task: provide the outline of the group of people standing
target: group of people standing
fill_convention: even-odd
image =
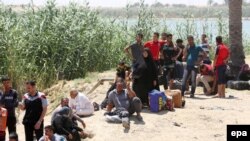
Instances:
[[[215,57],[212,64],[212,60],[210,57],[210,53],[211,47],[208,43],[207,36],[203,33],[201,39],[201,44],[197,45],[194,40],[194,37],[190,35],[187,38],[187,45],[184,47],[182,39],[177,39],[175,44],[173,41],[173,35],[169,33],[161,33],[161,41],[159,38],[159,33],[155,32],[152,40],[145,43],[142,42],[143,38],[143,34],[137,34],[135,43],[125,48],[125,51],[132,60],[132,73],[131,77],[133,81],[133,89],[144,105],[148,107],[148,94],[151,90],[155,89],[159,89],[159,82],[158,76],[162,74],[163,76],[163,84],[165,90],[173,88],[173,83],[176,78],[182,78],[182,86],[181,91],[183,99],[183,102],[185,102],[184,97],[185,92],[190,84],[191,82],[191,93],[190,97],[193,98],[195,93],[197,83],[202,82],[205,86],[207,90],[206,94],[209,95],[214,91],[215,85],[219,84],[218,85],[218,93],[217,97],[223,98],[225,95],[226,73],[227,63],[230,57],[230,53],[228,48],[223,42],[221,36],[216,37],[216,45],[217,45]],[[209,84],[209,82],[214,82],[213,88]],[[200,74],[197,76],[198,72]]]

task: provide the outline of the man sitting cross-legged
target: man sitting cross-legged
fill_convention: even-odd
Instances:
[[[130,88],[130,84],[129,83],[126,85],[126,89],[122,89],[125,87],[123,87],[125,82],[124,79],[120,78],[118,78],[116,84],[116,89],[110,92],[108,98],[108,102],[107,111],[109,111],[105,113],[105,115],[110,116],[116,115],[121,119],[123,126],[123,127],[128,128],[130,127],[129,122],[129,115],[131,115],[136,112],[137,114],[137,116],[136,116],[139,121],[142,121],[142,117],[140,113],[141,113],[142,105],[141,100],[137,97],[136,96],[135,92]],[[113,107],[115,107],[115,110],[112,112]],[[108,119],[107,119],[108,121],[110,120]]]

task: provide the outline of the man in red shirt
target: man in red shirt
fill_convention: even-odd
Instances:
[[[229,50],[227,46],[223,44],[221,35],[216,37],[216,42],[217,46],[216,53],[214,60],[214,68],[216,69],[216,73],[218,84],[218,95],[215,97],[224,98],[225,98],[226,74],[227,65],[226,65],[230,57],[230,53]]]
[[[200,67],[200,73],[198,76],[197,74],[196,83],[198,86],[199,82],[202,82],[204,85],[206,89],[207,90],[206,95],[210,95],[213,91],[210,86],[209,83],[210,82],[214,81],[214,74],[212,66],[207,64],[202,64]]]
[[[153,35],[153,40],[151,41],[146,42],[144,45],[145,48],[149,48],[152,54],[154,62],[155,62],[158,67],[159,63],[159,60],[160,56],[159,58],[160,52],[161,44],[159,40],[159,33],[157,32],[156,31]]]

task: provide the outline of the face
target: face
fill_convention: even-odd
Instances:
[[[153,41],[158,41],[158,36],[154,34],[153,37]]]
[[[36,91],[36,90],[35,86],[29,85],[31,84],[26,84],[26,90],[28,93],[32,93],[32,92]]]
[[[78,92],[76,91],[71,91],[70,93],[70,97],[73,99],[76,97]]]
[[[139,42],[143,41],[142,40],[142,38],[141,37],[137,35],[136,37],[136,41]]]
[[[183,45],[182,43],[177,43],[177,47],[178,45],[179,47]]]
[[[61,102],[61,106],[63,107],[64,106],[68,106],[69,104],[69,99],[63,99]]]
[[[204,35],[202,35],[202,41],[205,42],[206,40],[206,36]]]
[[[147,58],[148,57],[148,53],[149,52],[145,51],[143,53],[144,58]]]
[[[172,36],[168,36],[170,37],[167,37],[167,41],[170,42],[172,42]]]
[[[162,40],[167,40],[167,36],[164,34],[162,34],[161,37]]]
[[[45,129],[45,135],[48,136],[52,136],[53,134],[53,132],[49,129]]]
[[[200,70],[203,72],[207,71],[206,70],[206,68],[204,67]]]
[[[122,91],[123,89],[123,81],[122,83],[119,79],[117,83],[116,82],[116,87],[117,91]]]
[[[3,86],[6,88],[10,88],[11,87],[11,83],[10,80],[6,80],[8,81],[3,81]]]
[[[194,42],[193,38],[188,38],[188,43],[189,45],[193,45],[194,43]]]

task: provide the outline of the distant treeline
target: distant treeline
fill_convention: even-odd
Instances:
[[[224,5],[216,5],[204,7],[190,6],[183,5],[179,4],[181,5],[167,6],[169,5],[155,6],[148,6],[148,9],[150,9],[156,18],[182,18],[186,16],[184,15],[189,15],[191,14],[193,18],[217,18],[219,14],[220,15],[224,17],[228,17],[229,13],[228,12],[228,6]],[[133,6],[129,6],[126,8],[99,8],[97,9],[99,12],[101,16],[111,18],[117,17],[121,18],[125,17],[134,18],[138,16],[139,11],[139,7],[137,6],[131,5]],[[243,5],[243,17],[245,17],[250,18],[250,6],[248,3],[247,5]]]

